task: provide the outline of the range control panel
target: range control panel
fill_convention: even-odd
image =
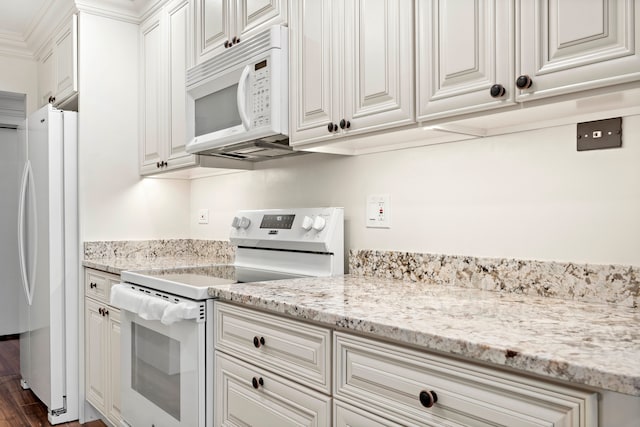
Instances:
[[[305,208],[258,210],[247,210],[239,211],[234,217],[231,223],[230,241],[233,245],[250,247],[331,252],[339,236],[341,246],[344,226],[344,208],[332,207],[327,208]]]

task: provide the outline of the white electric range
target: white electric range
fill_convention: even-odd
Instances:
[[[208,287],[229,286],[239,282],[253,282],[304,277],[323,277],[344,274],[344,213],[342,208],[330,207],[239,211],[233,219],[230,232],[230,243],[236,247],[235,261],[232,265],[122,272],[123,283],[112,288],[112,304],[122,309],[121,343],[122,365],[122,415],[125,426],[174,427],[205,427],[213,424],[213,301],[208,295]]]

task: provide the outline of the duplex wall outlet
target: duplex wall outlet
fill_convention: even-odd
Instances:
[[[200,209],[198,212],[198,223],[201,224],[208,224],[209,222],[209,210],[207,209]]]
[[[384,195],[370,195],[367,197],[366,210],[366,227],[371,228],[391,228],[391,215],[390,196],[386,194]]]
[[[579,123],[577,125],[577,151],[583,151],[610,148],[622,147],[622,117],[610,119]]]

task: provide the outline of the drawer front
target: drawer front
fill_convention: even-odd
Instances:
[[[305,426],[322,427],[331,425],[331,398],[249,364],[234,359],[216,350],[215,367],[215,401],[214,408],[215,426],[223,426],[300,427]],[[252,384],[255,378],[257,388]]]
[[[597,394],[523,377],[497,370],[468,363],[460,362],[372,340],[340,333],[334,333],[335,360],[334,397],[364,408],[383,417],[390,414],[408,421],[402,424],[443,425],[528,427],[541,426],[597,426]],[[428,398],[435,394],[437,401],[430,408],[421,404],[421,393],[425,404],[429,405]]]
[[[328,394],[330,393],[331,331],[327,329],[308,324],[223,303],[215,302],[215,348],[303,384]]]
[[[418,424],[404,422],[399,420],[393,421],[383,418],[337,400],[334,400],[333,411],[333,427],[396,427],[400,425],[414,427],[419,427]]]
[[[101,302],[108,304],[109,302],[109,291],[111,286],[109,282],[109,277],[107,274],[97,270],[93,270],[85,269],[84,278],[84,292],[86,296],[96,299]]]

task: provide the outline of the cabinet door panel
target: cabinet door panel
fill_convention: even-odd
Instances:
[[[513,9],[511,0],[419,0],[417,4],[417,48],[418,74],[417,79],[419,99],[418,104],[418,119],[422,120],[495,108],[514,103],[513,52]],[[506,90],[505,97],[491,98],[490,89],[493,84],[501,84]]]
[[[104,412],[106,405],[106,392],[107,388],[106,379],[106,356],[107,346],[105,340],[105,317],[100,314],[98,309],[103,306],[87,298],[85,302],[85,380],[86,384],[85,388],[86,392],[87,400],[100,411]]]
[[[189,0],[177,0],[167,5],[168,53],[168,100],[167,104],[169,116],[168,149],[167,157],[168,169],[197,163],[197,156],[186,153],[187,134],[186,125],[186,96],[185,87],[187,67],[191,65],[191,44],[188,36],[191,32],[191,9]]]
[[[344,85],[344,117],[339,117],[351,121],[351,126],[347,133],[356,133],[406,124],[414,122],[413,63],[413,7],[411,2],[396,0],[356,0],[346,3],[344,35],[344,70],[346,78]]]
[[[238,0],[237,7],[237,27],[235,35],[240,37],[241,41],[254,34],[260,32],[273,25],[286,24],[287,20],[287,0]]]
[[[233,359],[216,350],[215,367],[216,388],[214,394],[215,402],[214,411],[215,425],[232,426],[290,427],[313,426],[330,426],[331,398],[303,387],[293,382]],[[251,385],[253,377],[263,379],[263,384],[256,389]]]
[[[40,60],[38,64],[38,106],[40,107],[45,105],[49,102],[49,98],[54,95],[54,61],[53,48],[45,53]]]
[[[77,84],[77,17],[73,15],[70,24],[63,29],[57,36],[54,41],[55,45],[55,90],[56,104],[65,100],[76,93],[78,89]]]
[[[340,85],[338,77],[341,73],[340,46],[333,47],[334,33],[340,29],[339,20],[334,18],[340,15],[341,4],[327,0],[302,0],[291,3],[290,42],[290,136],[292,145],[300,141],[310,142],[335,137],[333,133],[328,132],[327,124],[335,122],[339,116],[340,94]]]
[[[141,79],[141,94],[142,104],[141,119],[140,152],[141,172],[157,170],[156,163],[163,160],[163,147],[166,143],[162,117],[163,113],[162,107],[164,100],[162,94],[164,88],[162,84],[163,80],[162,35],[161,30],[160,15],[147,21],[141,29],[142,74]]]
[[[633,0],[590,0],[586,1],[547,0],[536,2],[520,2],[519,20],[520,30],[519,61],[515,75],[529,75],[533,81],[532,87],[521,91],[516,99],[525,100],[567,93],[632,81],[640,79],[640,13],[637,2]]]
[[[200,63],[220,53],[225,49],[224,42],[231,39],[234,29],[231,28],[232,22],[230,18],[235,11],[233,10],[234,6],[234,0],[196,0],[196,62]]]

